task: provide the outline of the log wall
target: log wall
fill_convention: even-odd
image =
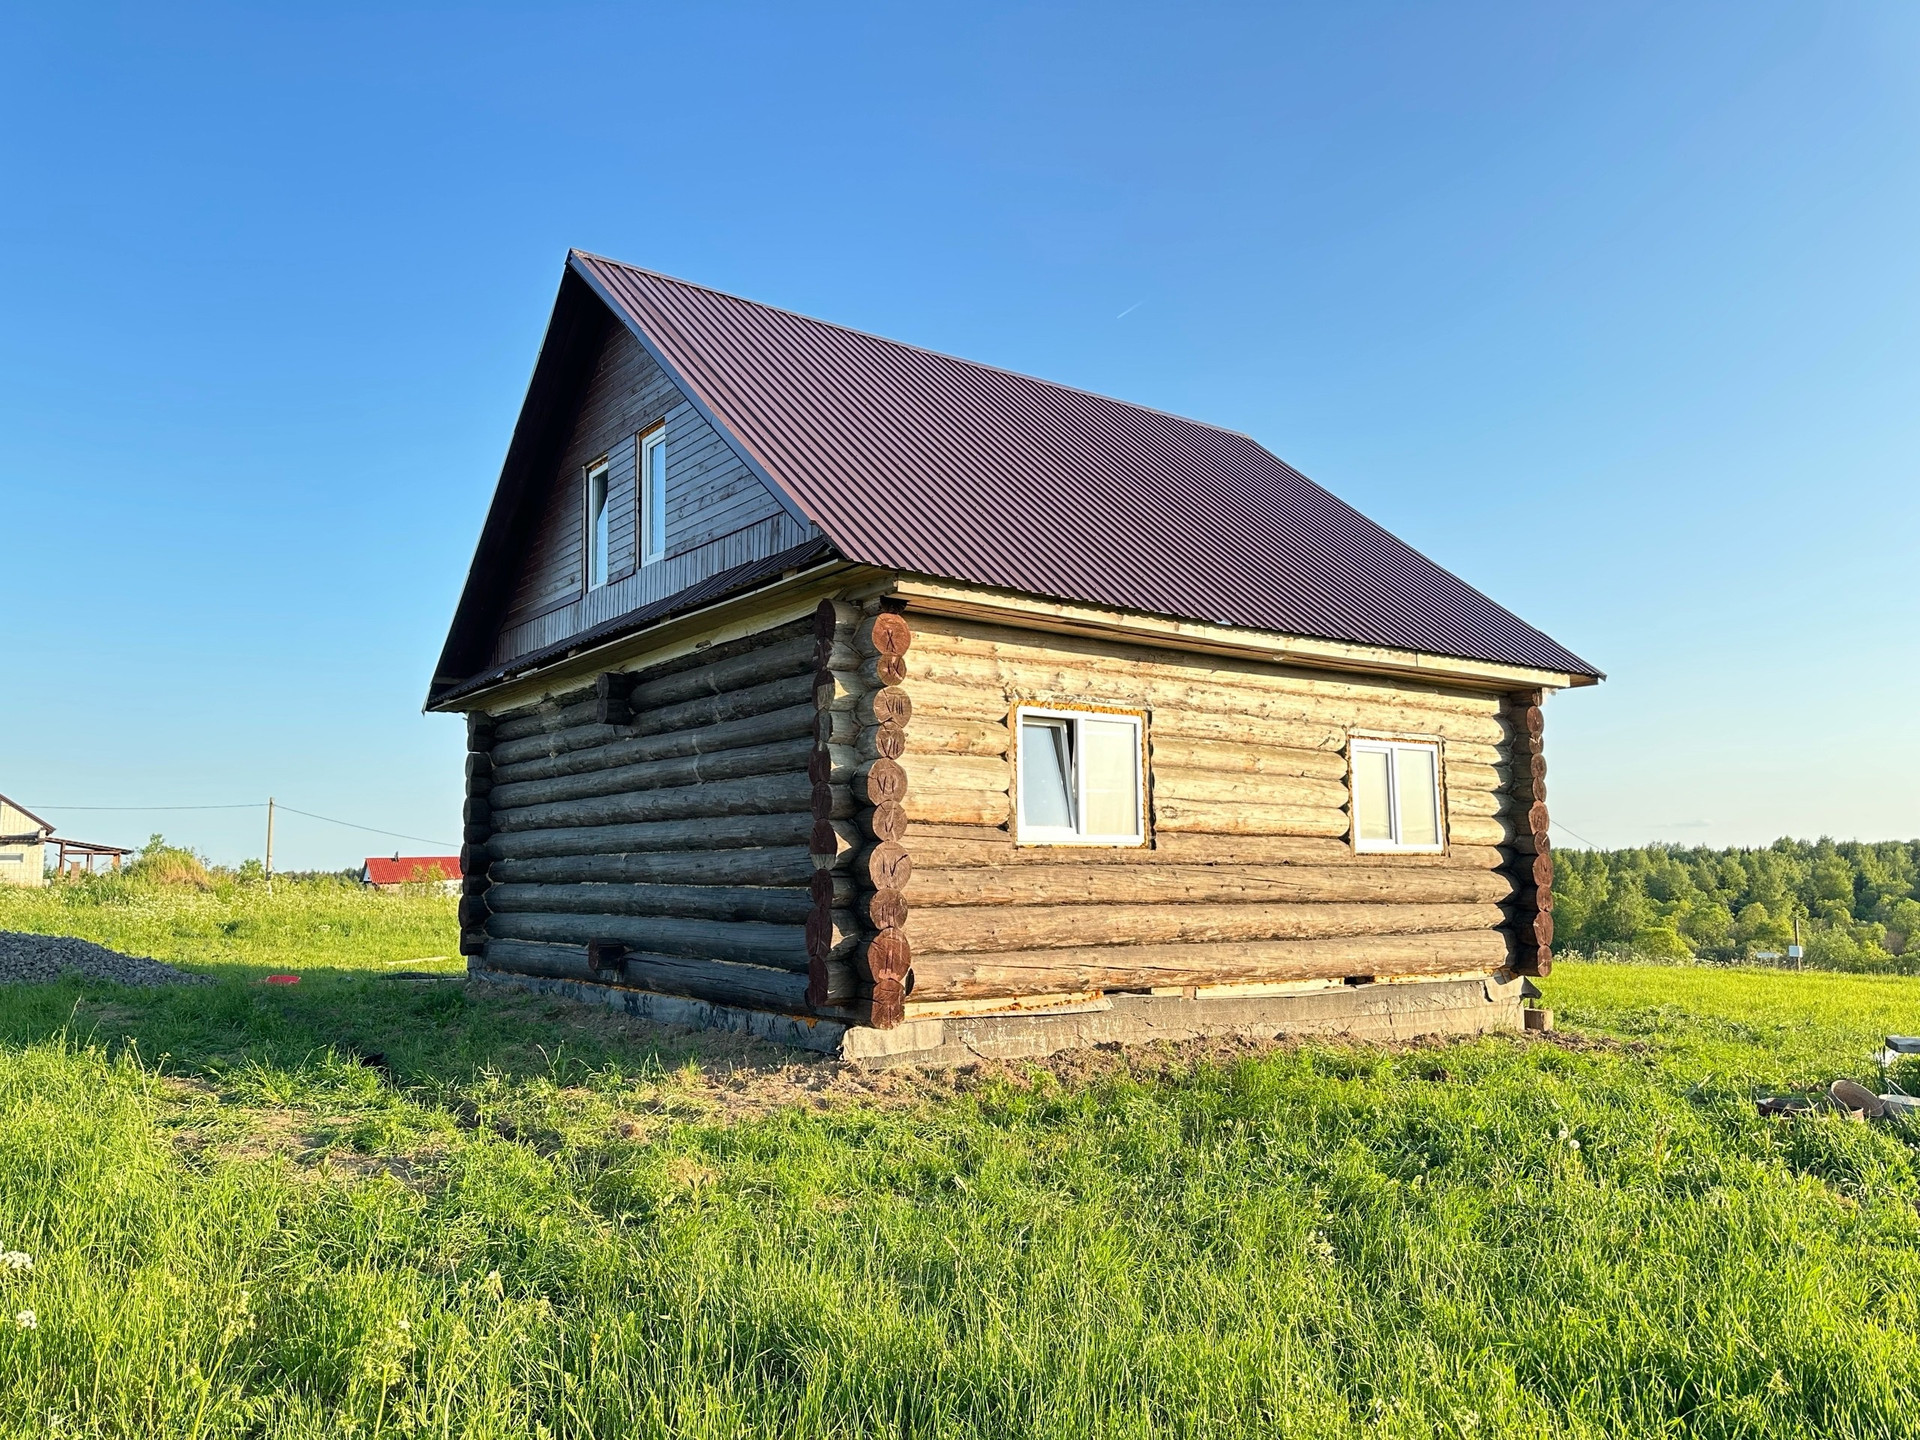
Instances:
[[[1402,681],[1338,675],[990,625],[907,609],[890,671],[863,660],[864,678],[904,691],[899,707],[912,723],[855,733],[855,755],[895,759],[908,829],[895,868],[913,878],[887,913],[909,965],[902,989],[916,1009],[1004,997],[1336,979],[1359,981],[1537,966],[1550,933],[1550,889],[1534,873],[1547,851],[1538,754],[1538,695],[1514,697]],[[1147,713],[1149,844],[1143,848],[1016,846],[1011,712],[1017,703],[1133,709]],[[1448,848],[1442,855],[1355,853],[1350,838],[1347,744],[1355,731],[1440,740]]]
[[[818,823],[844,826],[853,814],[851,781],[821,803],[808,771],[816,755],[814,681],[820,649],[805,620],[635,672],[604,675],[597,684],[492,717],[470,716],[462,949],[496,968],[628,984],[662,992],[793,1010],[844,1008],[856,1001],[852,881],[832,875],[818,884],[812,845]],[[816,908],[826,915],[828,934],[816,944]]]

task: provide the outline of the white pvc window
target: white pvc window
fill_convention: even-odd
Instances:
[[[1350,743],[1352,822],[1356,849],[1363,851],[1437,852],[1444,848],[1440,798],[1438,745],[1434,742],[1355,739]]]
[[[640,443],[638,473],[639,505],[639,551],[642,565],[657,562],[664,558],[666,545],[666,500],[667,454],[665,428],[661,427],[642,437]]]
[[[1144,788],[1141,719],[1132,715],[1022,707],[1015,712],[1018,840],[1026,844],[1139,845],[1144,841]]]
[[[589,589],[603,586],[608,582],[610,537],[609,472],[607,463],[603,459],[588,468],[586,487],[588,560],[587,571]]]

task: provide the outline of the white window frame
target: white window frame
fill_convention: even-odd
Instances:
[[[1139,712],[1092,707],[1064,708],[1020,704],[1013,711],[1015,842],[1019,845],[1137,847],[1146,845],[1146,799],[1147,773],[1144,739],[1144,715]],[[1030,719],[1062,720],[1074,725],[1083,720],[1123,722],[1133,727],[1135,766],[1135,818],[1131,834],[1083,834],[1078,828],[1078,817],[1083,813],[1085,792],[1084,749],[1076,733],[1070,744],[1073,760],[1071,807],[1076,821],[1073,827],[1029,825],[1026,820],[1025,769],[1021,762],[1025,720]]]
[[[1440,741],[1431,738],[1391,737],[1354,735],[1349,739],[1349,813],[1354,850],[1364,853],[1444,853],[1447,848],[1447,817],[1444,803],[1443,756]],[[1431,755],[1437,842],[1430,844],[1401,843],[1400,786],[1398,752],[1417,750]],[[1363,838],[1360,833],[1359,800],[1357,793],[1357,771],[1352,756],[1361,752],[1384,753],[1388,756],[1388,803],[1390,826],[1394,838],[1387,840]]]
[[[588,591],[604,587],[611,579],[611,506],[612,490],[608,460],[604,457],[586,466],[585,499],[586,549],[585,586]],[[596,486],[598,507],[596,512]]]
[[[666,427],[661,425],[639,436],[636,458],[636,492],[639,565],[656,564],[665,558],[666,540]],[[659,494],[654,495],[654,455],[659,455]]]

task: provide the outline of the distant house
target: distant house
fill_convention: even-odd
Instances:
[[[1596,668],[1369,520],[1244,435],[781,311],[609,260],[573,252],[426,706],[468,716],[461,948],[480,977],[865,1054],[1041,1053],[1062,1043],[1307,1025],[1403,1035],[1519,1026],[1523,979],[1550,968],[1552,873],[1541,739],[1545,697],[1601,678]],[[1551,561],[1520,496],[1480,496],[1488,521],[1515,524],[1507,589],[1537,588]]]
[[[380,890],[410,884],[436,883],[450,893],[458,890],[462,874],[461,862],[458,856],[424,856],[406,857],[396,854],[391,857],[367,857],[363,863],[362,882]]]
[[[45,884],[45,846],[55,827],[0,794],[0,884],[37,886]]]

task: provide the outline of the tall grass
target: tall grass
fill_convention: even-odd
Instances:
[[[1339,1046],[1109,1059],[1074,1081],[1043,1071],[987,1077],[906,1103],[786,1104],[767,1111],[717,1111],[682,1039],[588,1026],[576,1011],[376,978],[420,938],[367,896],[368,927],[341,938],[240,895],[266,937],[302,934],[310,966],[290,992],[257,986],[237,940],[214,987],[147,994],[73,982],[0,995],[0,1246],[33,1254],[33,1270],[0,1275],[0,1315],[31,1308],[37,1328],[0,1324],[0,1424],[18,1434],[517,1436],[1886,1435],[1912,1433],[1920,1383],[1920,1179],[1907,1133],[1838,1120],[1761,1121],[1750,1092],[1858,1074],[1881,1032],[1913,1026],[1908,981],[1571,966],[1548,983],[1550,1002],[1592,1038],[1564,1045],[1499,1039],[1397,1051]],[[390,1046],[391,1080],[353,1058],[370,1040]],[[298,916],[350,901],[274,897]],[[185,897],[182,921],[198,935],[212,916]],[[6,898],[0,924],[20,929],[23,903]]]

